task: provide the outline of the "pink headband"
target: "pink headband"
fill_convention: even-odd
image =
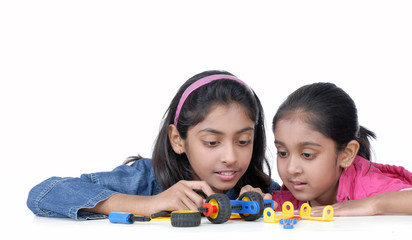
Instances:
[[[174,121],[174,125],[177,126],[177,124],[181,109],[188,96],[195,90],[202,86],[207,84],[213,81],[221,79],[227,79],[234,80],[244,85],[248,88],[250,89],[250,87],[244,83],[244,82],[237,78],[231,75],[223,74],[215,74],[217,75],[213,75],[207,76],[198,80],[190,85],[184,92],[181,97],[176,110]]]

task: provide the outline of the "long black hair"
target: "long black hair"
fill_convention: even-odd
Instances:
[[[248,168],[235,187],[236,191],[240,191],[242,187],[248,184],[266,191],[271,183],[270,170],[269,163],[265,155],[266,149],[266,136],[264,122],[264,113],[260,101],[253,91],[245,85],[233,80],[223,78],[209,83],[193,91],[187,98],[180,112],[177,125],[177,129],[182,139],[186,139],[189,128],[201,122],[209,113],[212,108],[217,105],[229,105],[233,103],[241,104],[248,115],[255,123],[254,140],[252,158]],[[190,85],[198,80],[207,76],[219,74],[233,75],[230,72],[213,70],[200,73],[192,77],[183,84],[178,91],[170,104],[168,109],[165,114],[159,133],[156,139],[152,155],[152,160],[156,179],[165,190],[181,180],[187,179],[188,176],[193,176],[193,170],[185,154],[180,155],[175,153],[172,148],[168,136],[168,128],[170,124],[173,124],[178,103],[183,93]],[[270,174],[266,174],[263,169],[265,164]],[[128,158],[130,160],[137,160],[141,156]]]
[[[304,118],[305,122],[313,126],[314,128],[325,136],[332,139],[336,144],[337,151],[343,150],[351,140],[357,140],[360,145],[358,155],[368,160],[371,160],[371,148],[369,138],[376,138],[375,133],[359,125],[356,105],[351,97],[342,89],[331,83],[314,83],[300,88],[288,96],[288,98],[282,103],[273,119],[272,126],[275,132],[277,122],[281,119],[286,118],[292,114],[300,113],[300,117]]]

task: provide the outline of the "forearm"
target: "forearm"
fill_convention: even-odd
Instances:
[[[376,204],[376,210],[377,214],[412,214],[412,207],[411,203],[412,201],[412,190],[406,190],[402,191],[386,193],[379,194],[372,196]]]
[[[151,196],[131,195],[118,193],[113,195],[105,200],[98,203],[95,207],[87,209],[82,209],[83,211],[87,211],[95,213],[108,215],[111,212],[129,212],[138,215],[150,216],[155,213],[162,211],[187,210],[196,210],[203,205],[204,199],[197,193],[193,190],[201,190],[207,195],[211,195],[215,193],[205,181],[186,181],[182,180],[172,186],[159,194]]]
[[[95,207],[86,209],[80,209],[83,211],[92,212],[92,213],[109,215],[112,212],[129,212],[138,215],[150,216],[152,214],[158,211],[151,203],[151,196],[141,196],[118,193],[113,195],[107,199],[97,204]]]
[[[377,194],[366,198],[354,200],[347,201],[338,203],[332,205],[334,209],[334,216],[368,216],[388,214],[412,214],[412,205],[410,204],[412,201],[412,190],[401,191]],[[312,208],[312,216],[322,216],[322,211],[324,206],[321,206]]]

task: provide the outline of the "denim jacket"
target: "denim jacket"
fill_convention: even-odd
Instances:
[[[156,180],[152,164],[150,159],[141,159],[130,165],[122,165],[109,172],[102,172],[87,174],[83,174],[78,178],[70,178],[52,177],[42,182],[31,189],[27,201],[27,205],[32,212],[37,216],[50,217],[68,217],[79,220],[106,218],[106,215],[98,214],[82,211],[79,209],[88,208],[92,208],[98,203],[108,198],[116,193],[120,193],[136,195],[151,196],[161,193],[163,189]],[[236,190],[232,189],[226,192],[230,199],[237,199]],[[270,193],[274,190],[279,190],[280,186],[273,180],[268,192]]]

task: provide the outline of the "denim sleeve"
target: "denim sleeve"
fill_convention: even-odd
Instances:
[[[77,178],[69,178],[53,177],[46,180],[36,186],[30,191],[27,202],[29,208],[36,216],[53,217],[68,217],[79,220],[106,218],[106,215],[91,213],[79,210],[83,208],[92,208],[98,203],[108,198],[116,193],[120,193],[140,195],[155,195],[162,191],[155,179],[150,160],[141,159],[131,166],[125,165],[120,166],[109,172],[104,172],[88,174],[84,174]]]
[[[92,208],[98,203],[108,198],[116,192],[105,188],[99,185],[88,182],[81,178],[68,178],[52,177],[35,186],[29,193],[27,204],[29,208],[35,215],[45,217],[69,217],[78,220],[94,219],[105,218],[105,215],[89,213],[90,212],[79,211],[83,208]]]

